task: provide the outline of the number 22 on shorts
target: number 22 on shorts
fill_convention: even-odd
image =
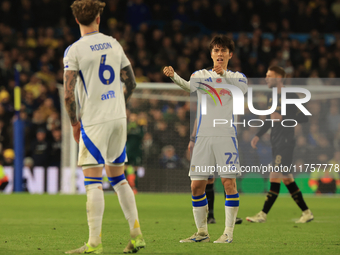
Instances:
[[[232,164],[238,164],[237,159],[238,161],[238,153],[234,153],[236,152],[232,153],[225,153],[226,156],[228,156],[228,158],[226,162],[227,165]],[[232,161],[230,161],[232,158],[234,154],[236,156],[234,160]]]

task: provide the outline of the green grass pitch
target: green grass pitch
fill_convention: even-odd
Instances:
[[[295,224],[294,220],[299,219],[301,212],[295,203],[288,195],[280,196],[269,214],[267,223],[257,224],[246,222],[244,217],[256,214],[262,207],[266,195],[240,195],[240,208],[238,216],[244,219],[244,223],[235,226],[233,244],[212,244],[222,234],[224,227],[224,202],[223,195],[217,194],[215,200],[215,216],[218,224],[209,225],[211,243],[179,243],[180,239],[190,237],[196,230],[193,219],[190,194],[138,194],[136,198],[142,230],[147,244],[146,249],[139,250],[138,254],[219,254],[223,253],[238,254],[340,254],[340,196],[306,196],[306,201],[316,217],[313,222],[305,224]],[[27,255],[42,254],[62,254],[68,250],[80,247],[87,241],[88,235],[85,206],[86,195],[43,195],[13,194],[11,195],[0,195],[0,254]],[[105,210],[103,222],[103,240],[104,254],[121,254],[129,239],[128,225],[119,206],[117,196],[109,192],[105,197]]]

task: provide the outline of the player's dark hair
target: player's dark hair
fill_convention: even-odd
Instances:
[[[224,48],[228,48],[230,53],[234,52],[235,48],[235,45],[233,40],[228,37],[224,35],[217,35],[213,37],[209,45],[210,53],[214,47],[217,46]]]
[[[81,24],[87,26],[91,24],[94,21],[98,14],[102,14],[104,8],[106,4],[106,3],[96,0],[75,0],[71,6],[72,12],[74,16],[79,22]]]
[[[276,66],[272,66],[267,69],[270,71],[272,71],[281,76],[283,77],[281,78],[285,78],[286,77],[286,73],[282,67]]]

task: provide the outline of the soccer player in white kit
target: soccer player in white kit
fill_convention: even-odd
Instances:
[[[240,170],[238,158],[237,137],[235,126],[225,125],[221,125],[215,128],[212,127],[213,119],[225,119],[229,120],[233,119],[233,97],[229,90],[214,88],[218,83],[225,84],[230,84],[238,87],[245,94],[247,91],[247,80],[243,73],[227,71],[227,66],[235,48],[233,41],[224,35],[218,35],[213,38],[210,44],[211,57],[214,63],[214,68],[210,70],[203,69],[195,72],[190,79],[190,88],[185,81],[180,81],[178,76],[174,75],[173,80],[184,89],[192,92],[197,90],[198,102],[198,114],[196,142],[193,151],[190,170],[193,211],[197,232],[189,238],[181,240],[180,242],[209,242],[210,238],[207,227],[207,214],[208,208],[205,190],[210,174],[197,174],[196,167],[221,166],[226,166],[233,170],[218,173],[221,179],[226,192],[225,211],[226,216],[224,233],[213,243],[231,243],[233,240],[233,232],[236,218],[239,206],[239,197],[236,186],[236,176]],[[221,101],[221,105],[214,105],[213,100],[207,100],[207,115],[202,115],[202,95],[207,94],[208,90],[217,92]],[[164,70],[165,75],[169,70]]]
[[[65,104],[73,129],[74,138],[79,145],[78,165],[82,166],[85,179],[87,198],[86,206],[89,229],[89,238],[86,244],[78,249],[65,252],[69,254],[94,253],[98,254],[103,252],[101,237],[102,222],[104,210],[104,195],[102,187],[102,170],[104,166],[109,180],[118,196],[119,202],[129,225],[131,238],[123,253],[134,253],[146,246],[140,228],[137,209],[134,194],[124,175],[124,163],[127,157],[125,149],[126,137],[126,102],[136,86],[135,79],[132,68],[120,44],[112,37],[99,33],[100,16],[106,3],[95,0],[77,0],[71,6],[75,18],[80,28],[81,38],[66,49],[64,56],[64,76]],[[76,103],[75,88],[77,88],[80,113],[80,121],[76,115]]]

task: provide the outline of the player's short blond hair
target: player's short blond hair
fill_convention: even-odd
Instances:
[[[81,24],[87,26],[91,24],[94,21],[98,14],[102,14],[104,7],[107,4],[98,0],[75,0],[71,6],[72,12],[74,16],[79,22]]]

